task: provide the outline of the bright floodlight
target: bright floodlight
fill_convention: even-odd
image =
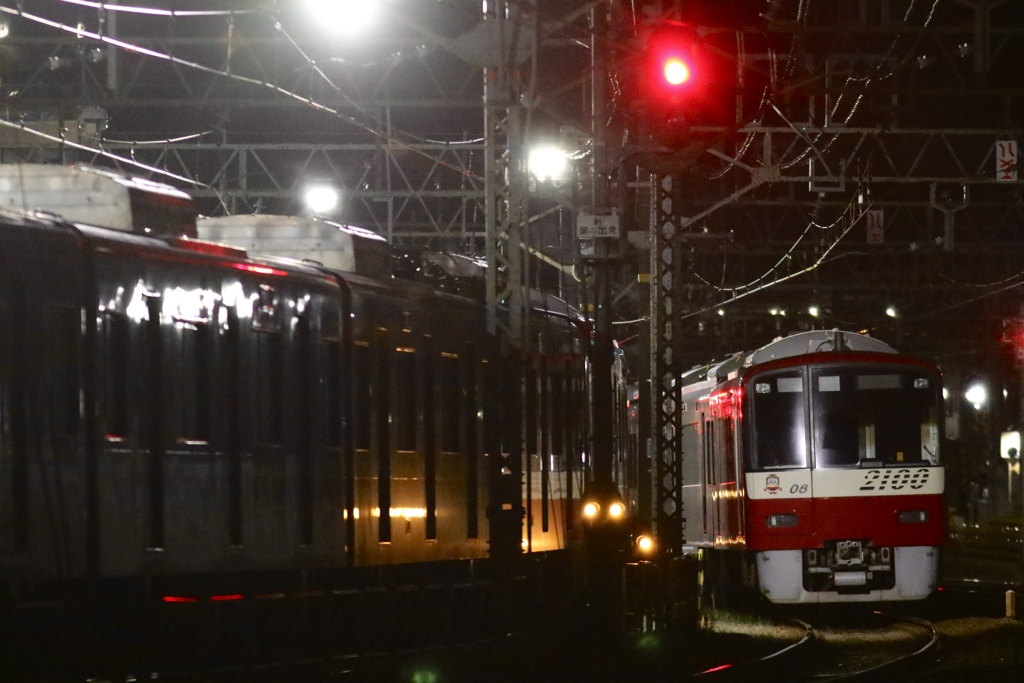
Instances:
[[[968,388],[964,395],[965,399],[973,405],[976,410],[981,408],[987,402],[987,392],[985,386],[981,384],[975,384]]]
[[[314,214],[321,215],[327,215],[333,213],[337,207],[339,202],[339,193],[334,187],[324,184],[309,185],[304,192],[303,199],[308,210]]]
[[[8,23],[4,20],[0,20],[0,39],[5,38],[9,35],[9,27]]]
[[[352,34],[366,29],[373,24],[379,11],[379,0],[306,0],[306,4],[310,8],[314,21],[323,27],[335,32],[341,33]]]
[[[888,306],[885,311],[885,314],[889,317],[894,318],[898,317],[898,310],[893,306]]]
[[[529,172],[539,180],[562,180],[567,177],[569,168],[568,158],[565,152],[554,147],[540,147],[530,150],[528,158]]]

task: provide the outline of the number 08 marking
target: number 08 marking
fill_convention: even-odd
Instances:
[[[790,486],[789,492],[792,494],[805,494],[808,490],[808,484],[804,483],[805,484],[795,484]]]

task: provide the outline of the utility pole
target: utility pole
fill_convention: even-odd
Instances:
[[[612,477],[613,463],[612,355],[611,278],[610,268],[614,254],[609,238],[594,237],[594,337],[592,347],[593,389],[592,414],[593,442],[593,485],[603,491],[610,491],[613,485]],[[602,3],[592,9],[592,34],[591,43],[592,65],[592,100],[591,133],[593,148],[592,193],[592,207],[594,216],[610,214],[610,184],[605,81],[608,70],[607,5]]]

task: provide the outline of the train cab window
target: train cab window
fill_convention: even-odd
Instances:
[[[803,375],[801,369],[759,375],[751,380],[748,392],[750,399],[753,424],[751,447],[748,452],[750,469],[799,468],[808,467],[806,429],[806,407]]]
[[[814,427],[815,462],[817,468],[898,465],[908,463],[938,464],[939,405],[936,379],[924,376],[920,373],[884,368],[826,368],[812,369],[812,412]]]

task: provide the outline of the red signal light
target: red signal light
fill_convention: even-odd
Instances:
[[[690,80],[690,68],[686,61],[678,57],[669,57],[663,63],[663,75],[665,80],[669,85],[676,86],[682,85]]]
[[[656,28],[643,39],[643,56],[646,96],[654,103],[664,106],[673,106],[680,105],[698,95],[697,90],[703,79],[695,50],[697,38],[693,31],[687,27],[676,25],[664,25]]]
[[[731,59],[726,34],[704,33],[682,22],[665,21],[642,28],[619,64],[623,76],[621,80],[623,99],[627,104],[640,137],[647,137],[669,147],[683,147],[710,133],[705,128],[736,125],[739,114],[736,83],[737,73],[736,62]]]

